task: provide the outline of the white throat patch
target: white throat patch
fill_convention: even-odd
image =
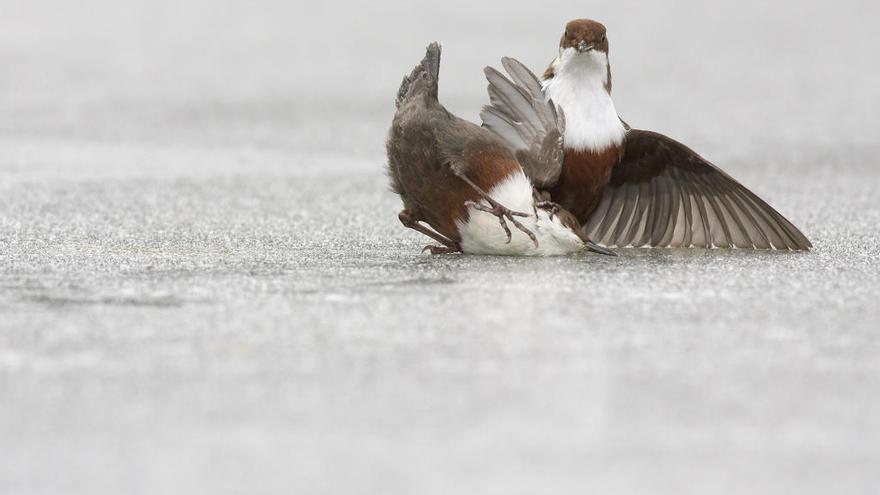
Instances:
[[[566,122],[564,144],[567,149],[601,151],[613,146],[620,145],[624,140],[625,129],[618,115],[611,96],[605,88],[608,77],[608,59],[606,53],[595,51],[580,54],[573,48],[563,49],[553,63],[554,77],[542,82],[544,94],[564,111]]]

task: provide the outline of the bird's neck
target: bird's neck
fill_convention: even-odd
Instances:
[[[620,146],[624,140],[625,129],[618,115],[610,93],[611,88],[610,69],[607,53],[595,51],[580,54],[572,48],[562,50],[552,64],[543,83],[544,93],[564,110],[566,125],[564,140],[565,147],[572,150],[600,152],[612,147]]]

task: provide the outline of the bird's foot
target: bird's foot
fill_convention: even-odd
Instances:
[[[460,248],[454,247],[442,246],[426,245],[421,252],[423,253],[429,251],[432,255],[451,254],[455,253],[460,252]]]
[[[555,216],[557,212],[561,210],[561,206],[555,202],[549,201],[539,201],[535,203],[535,209],[541,209],[548,212],[550,219],[551,219]],[[537,215],[537,210],[535,214]]]
[[[497,217],[501,226],[504,230],[507,236],[507,241],[509,244],[512,238],[512,233],[507,225],[506,221],[510,221],[519,230],[526,234],[538,248],[538,241],[534,233],[519,222],[515,217],[529,217],[530,215],[525,213],[514,211],[509,209],[489,198],[484,198],[489,204],[488,206],[481,203],[477,203],[473,201],[466,201],[465,206],[473,208],[477,210],[489,213]]]

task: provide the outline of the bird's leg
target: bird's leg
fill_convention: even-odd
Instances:
[[[460,252],[460,248],[443,246],[426,245],[421,252],[429,251],[432,255],[449,254]]]
[[[548,212],[550,219],[554,219],[553,218],[561,208],[559,204],[549,201],[544,201],[535,203],[535,209],[539,208]]]
[[[535,188],[533,192],[535,214],[537,217],[537,209],[540,208],[548,212],[551,220],[561,208],[561,206],[551,200],[550,194],[546,191],[542,191]]]
[[[512,240],[512,234],[506,223],[507,219],[518,229],[524,233],[532,240],[536,247],[538,247],[538,241],[533,232],[517,221],[514,217],[528,217],[531,215],[511,210],[497,202],[478,186],[468,178],[462,175],[458,176],[479,193],[482,199],[486,201],[489,207],[472,201],[466,201],[465,205],[491,214],[498,217],[501,226],[507,235],[508,243]]]
[[[444,236],[424,226],[416,220],[413,214],[408,210],[404,209],[399,213],[398,218],[405,227],[410,228],[431,238],[444,245],[444,247],[432,246],[425,246],[422,251],[428,250],[433,254],[445,254],[459,252],[461,251],[460,245],[456,242],[451,240]]]
[[[551,196],[549,192],[545,190],[541,190],[533,187],[533,197],[536,202],[551,202]]]

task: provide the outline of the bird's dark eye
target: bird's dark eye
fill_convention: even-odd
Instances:
[[[571,35],[569,31],[565,31],[564,36],[567,37],[571,37]]]

